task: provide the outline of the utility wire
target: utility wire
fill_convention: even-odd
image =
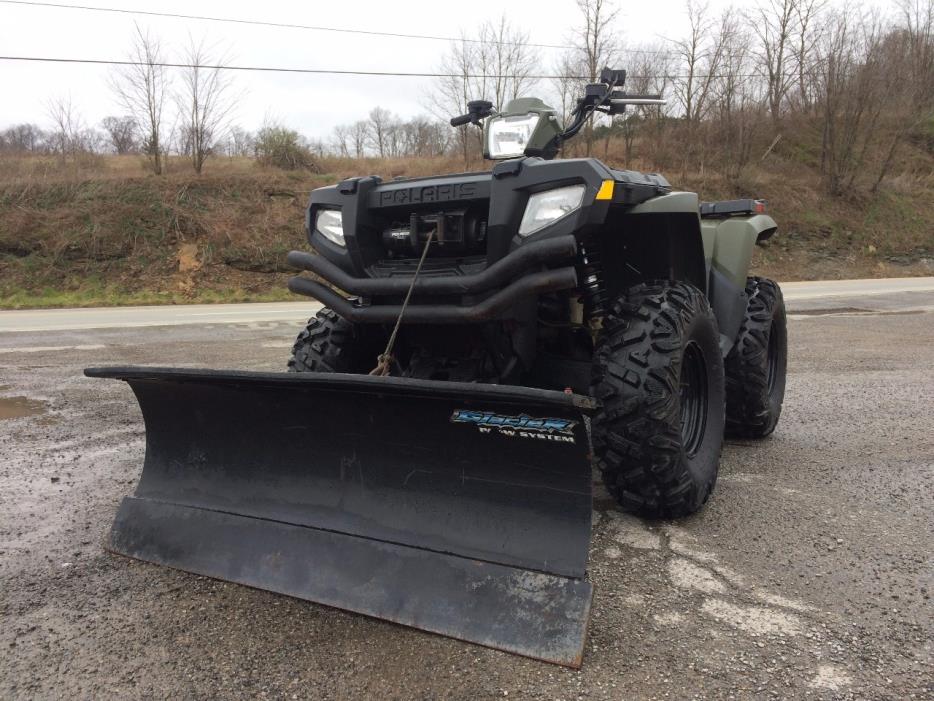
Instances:
[[[481,43],[479,39],[439,35],[430,35],[363,30],[328,26],[296,24],[290,23],[184,14],[117,8],[19,0],[0,0],[3,4],[9,4],[69,9],[171,18],[250,25],[329,32],[357,34],[398,38],[446,41],[464,41],[472,43]],[[573,49],[573,46],[550,44],[506,41],[497,43],[513,45],[522,45],[542,48]]]
[[[0,61],[16,61],[129,66],[151,66],[171,68],[193,68],[215,70],[297,73],[308,74],[375,76],[382,77],[415,77],[471,79],[494,78],[514,78],[516,75],[476,74],[464,74],[433,72],[398,72],[301,68],[198,64],[167,62],[144,62],[140,61],[66,58],[23,56],[0,56]],[[522,75],[523,78],[540,80],[561,78],[585,80],[584,76],[528,75]]]
[[[282,28],[399,38],[472,43],[490,43],[514,46],[571,50],[581,48],[571,45],[566,45],[513,41],[491,41],[471,38],[439,35],[415,34],[312,25],[234,18],[192,15],[153,11],[45,2],[29,0],[0,0],[4,4],[54,8],[136,15],[249,25]],[[654,54],[669,55],[670,51],[642,49],[624,49],[623,53],[642,54]]]
[[[435,72],[405,72],[350,70],[280,67],[246,66],[215,64],[200,64],[169,62],[151,62],[124,60],[90,59],[25,56],[0,56],[0,61],[45,62],[56,63],[125,66],[150,66],[172,68],[188,68],[258,72],[276,72],[306,74],[393,77],[476,79],[515,78],[515,74],[466,74]],[[761,75],[753,73],[729,75],[725,74],[657,75],[650,77],[674,80],[717,78],[755,78]],[[543,80],[588,80],[587,76],[576,76],[545,74],[531,74],[521,76],[526,79]],[[628,75],[627,79],[644,79],[648,76]]]

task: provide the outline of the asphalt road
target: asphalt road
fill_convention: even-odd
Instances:
[[[278,321],[289,322],[312,315],[322,306],[312,300],[296,302],[233,304],[173,305],[127,307],[0,311],[0,332],[13,332],[79,330],[110,328],[244,323]],[[793,282],[782,284],[786,301],[807,303],[812,308],[820,305],[823,300],[849,297],[874,298],[895,296],[898,304],[909,303],[913,295],[925,300],[923,293],[934,292],[934,277]]]
[[[777,433],[763,442],[730,442],[725,446],[717,489],[703,512],[678,522],[647,522],[620,515],[602,490],[595,501],[590,577],[596,587],[593,615],[582,671],[572,671],[280,596],[107,555],[102,548],[118,501],[135,486],[143,453],[143,427],[135,402],[124,383],[83,378],[82,367],[105,364],[150,364],[282,370],[292,338],[313,304],[255,306],[280,315],[256,315],[253,309],[209,307],[206,311],[249,312],[235,317],[191,317],[194,308],[157,308],[187,320],[137,328],[62,328],[101,321],[82,312],[0,313],[0,387],[0,698],[344,698],[415,699],[844,698],[877,699],[934,698],[931,549],[934,541],[934,313],[934,285],[930,279],[870,288],[787,287],[790,315],[790,374],[784,414]],[[136,321],[150,312],[104,310]]]

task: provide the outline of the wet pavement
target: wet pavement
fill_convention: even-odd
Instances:
[[[603,490],[597,493],[589,575],[596,591],[583,670],[568,670],[273,594],[136,562],[104,552],[103,545],[119,500],[134,489],[145,445],[141,416],[124,383],[83,378],[80,370],[87,365],[144,364],[280,370],[303,320],[0,333],[0,698],[538,698],[546,699],[711,698],[927,699],[934,697],[934,669],[932,608],[934,521],[934,292],[918,291],[791,300],[789,374],[785,411],[776,434],[765,441],[727,443],[715,494],[700,514],[675,522],[645,522],[617,512]]]

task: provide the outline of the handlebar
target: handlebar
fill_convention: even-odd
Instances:
[[[457,127],[465,125],[472,122],[472,116],[470,113],[454,117],[450,119],[450,125],[453,127]]]
[[[662,105],[666,104],[666,100],[659,94],[624,94],[611,95],[610,103],[614,105]]]

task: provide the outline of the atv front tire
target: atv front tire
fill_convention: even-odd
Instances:
[[[293,345],[291,357],[288,362],[288,372],[322,372],[366,374],[376,366],[378,354],[382,352],[372,335],[362,328],[344,319],[330,309],[324,307],[310,320]]]
[[[725,361],[726,389],[726,432],[728,436],[746,438],[761,438],[773,433],[780,417],[786,384],[787,344],[786,314],[782,294],[778,284],[767,278],[749,277],[746,284],[747,306],[743,322],[734,345]]]
[[[687,283],[655,282],[634,287],[615,302],[605,320],[594,356],[592,392],[603,404],[591,423],[595,456],[606,486],[624,510],[646,517],[661,518],[685,516],[696,511],[706,502],[716,482],[724,428],[724,379],[716,319],[703,293]]]

